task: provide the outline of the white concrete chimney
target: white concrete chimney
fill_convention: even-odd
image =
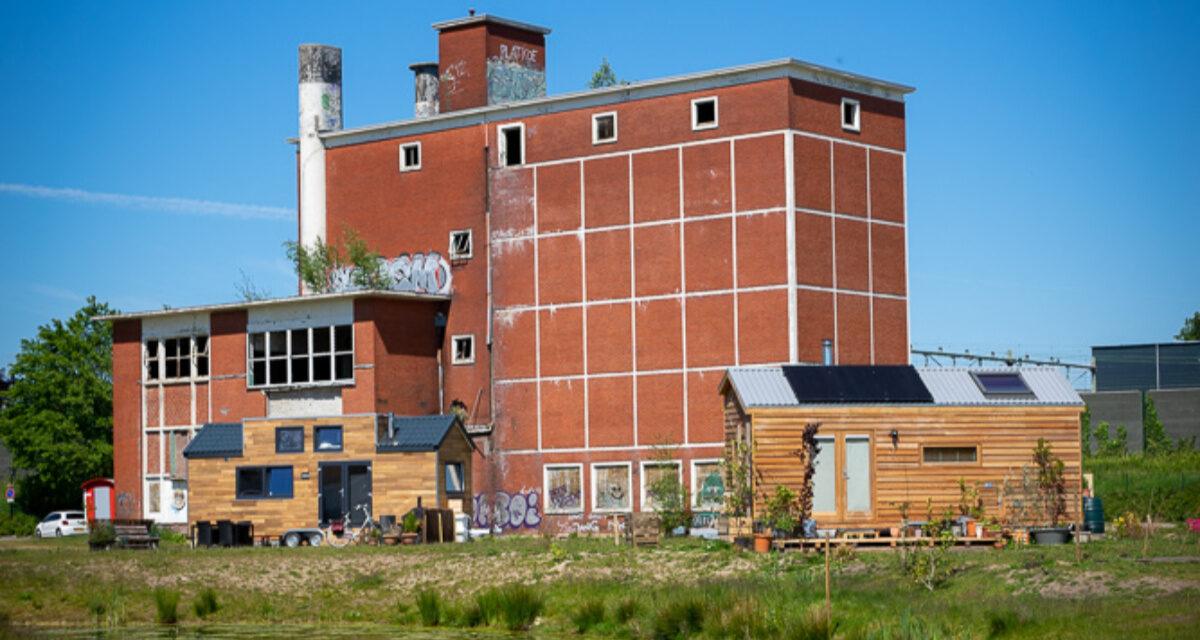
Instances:
[[[312,247],[318,240],[329,242],[326,231],[325,148],[318,136],[319,132],[342,130],[342,52],[340,48],[316,44],[304,44],[299,47],[299,106],[300,194],[299,198],[300,242],[304,247]]]
[[[434,62],[413,63],[409,68],[415,73],[414,82],[415,95],[414,112],[414,118],[426,118],[439,114],[439,97],[438,63]]]

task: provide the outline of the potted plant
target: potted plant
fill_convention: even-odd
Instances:
[[[1069,528],[1059,526],[1060,519],[1066,515],[1066,486],[1064,474],[1065,465],[1061,459],[1053,454],[1050,444],[1043,438],[1039,438],[1033,454],[1033,461],[1037,468],[1037,481],[1040,499],[1044,512],[1049,519],[1050,526],[1031,529],[1030,534],[1035,544],[1062,544],[1067,542],[1070,536]]]
[[[784,485],[776,484],[773,493],[766,502],[767,519],[777,538],[789,537],[793,535],[797,524],[795,512],[796,493]]]
[[[103,523],[93,524],[89,532],[89,548],[92,550],[106,550],[110,548],[116,540],[116,535],[114,526],[110,523]]]
[[[420,524],[415,511],[410,511],[404,516],[402,532],[400,539],[402,544],[410,545],[415,543],[419,540]]]

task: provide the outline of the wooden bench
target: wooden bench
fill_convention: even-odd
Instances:
[[[157,536],[151,535],[152,520],[128,519],[118,519],[112,521],[118,546],[122,548],[139,549],[157,549],[159,540]]]

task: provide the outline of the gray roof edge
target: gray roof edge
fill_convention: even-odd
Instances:
[[[497,16],[486,13],[432,23],[432,28],[438,31],[479,23],[489,22],[524,30],[535,32],[544,35],[550,34],[552,29]]]
[[[183,314],[222,311],[281,305],[301,304],[314,301],[376,297],[425,301],[449,301],[452,296],[440,294],[417,293],[386,290],[358,290],[354,291],[301,295],[263,300],[247,301],[165,309],[94,316],[90,319],[97,321],[110,321],[169,316]]]

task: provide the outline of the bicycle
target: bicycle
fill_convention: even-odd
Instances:
[[[332,523],[325,533],[326,540],[329,545],[336,548],[342,548],[349,545],[353,540],[360,543],[373,537],[378,526],[374,521],[366,504],[362,504],[357,507],[362,510],[366,517],[356,533],[349,525],[351,512],[347,512],[338,524]],[[341,529],[342,533],[340,536],[335,535],[335,528]]]

